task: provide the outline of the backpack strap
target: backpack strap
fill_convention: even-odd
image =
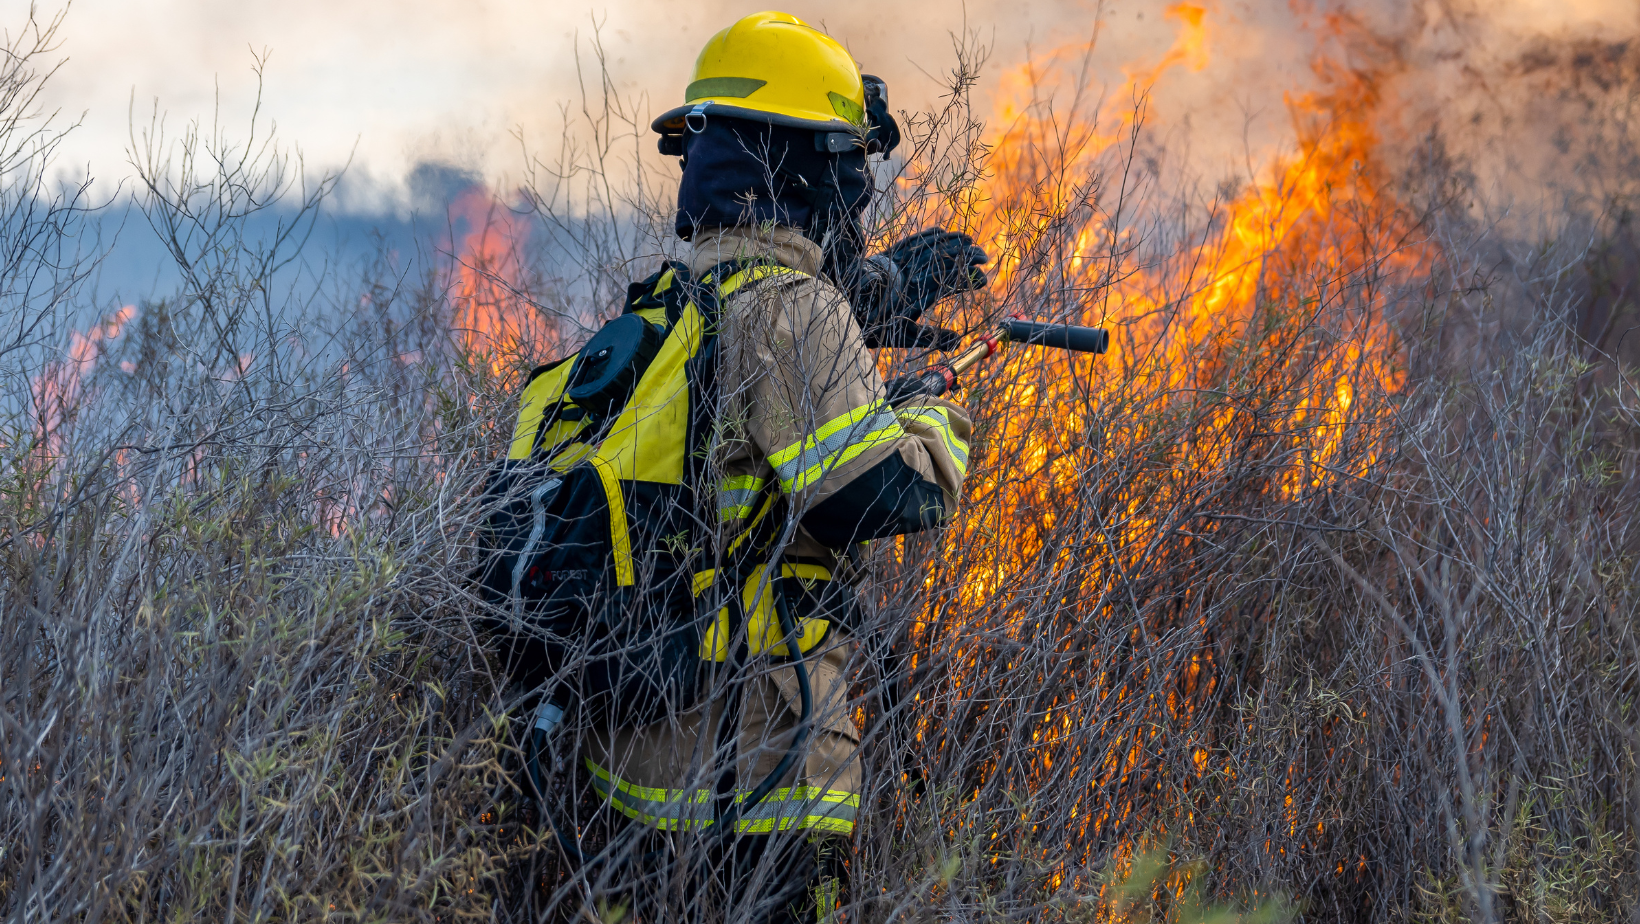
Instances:
[[[643,280],[628,285],[623,313],[632,313],[666,306],[668,293],[676,292],[675,285],[679,280],[687,281],[689,274],[687,266],[679,261],[666,261],[660,269]]]
[[[699,285],[695,286],[696,303],[710,323],[716,324],[723,299],[776,277],[810,278],[808,274],[764,258],[738,258],[716,264],[703,275]]]

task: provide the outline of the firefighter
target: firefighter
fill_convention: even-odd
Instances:
[[[965,235],[925,231],[884,254],[862,258],[860,220],[875,190],[868,158],[886,153],[899,140],[881,81],[865,75],[840,43],[788,13],[765,12],[746,17],[715,35],[700,54],[683,104],[654,120],[663,151],[684,158],[675,232],[693,247],[684,263],[697,280],[724,263],[764,268],[723,298],[718,350],[718,436],[711,455],[723,535],[732,535],[766,513],[779,572],[748,583],[745,661],[732,706],[719,697],[648,725],[593,727],[582,754],[600,797],[633,820],[667,831],[704,830],[712,812],[703,803],[729,786],[739,796],[777,770],[798,733],[805,742],[785,774],[759,803],[735,819],[735,834],[721,842],[718,887],[702,883],[727,921],[827,920],[841,898],[844,858],[861,806],[860,734],[847,703],[854,599],[851,553],[861,542],[934,528],[952,515],[966,471],[970,423],[962,406],[930,397],[891,407],[871,346],[943,343],[949,332],[914,323],[933,301],[985,284],[984,255]],[[808,727],[799,730],[803,693],[770,603],[775,593],[794,604],[811,701]],[[700,657],[719,666],[733,663],[738,643],[722,614],[702,637]]]

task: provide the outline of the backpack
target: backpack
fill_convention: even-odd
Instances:
[[[629,287],[626,308],[574,355],[533,370],[523,391],[520,414],[508,452],[486,484],[487,532],[479,582],[496,626],[509,641],[512,658],[537,680],[573,663],[571,685],[584,704],[626,726],[645,724],[695,705],[703,662],[722,661],[748,606],[753,619],[745,627],[778,656],[785,652],[766,604],[750,605],[761,575],[756,532],[770,530],[778,497],[774,484],[741,501],[757,511],[733,538],[719,535],[718,486],[706,484],[719,398],[716,378],[721,304],[733,291],[797,270],[766,262],[731,261],[715,265],[696,282],[682,263],[668,263],[659,273]],[[789,564],[781,567],[778,592],[795,605],[832,576],[815,565]],[[805,620],[798,645],[807,652],[826,633],[824,620]]]

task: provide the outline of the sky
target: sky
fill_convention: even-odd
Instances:
[[[313,171],[349,164],[348,207],[367,213],[410,205],[407,179],[419,163],[447,164],[493,179],[516,178],[525,153],[552,151],[581,103],[583,80],[597,80],[594,36],[601,42],[617,95],[635,112],[654,113],[679,101],[694,57],[707,37],[768,0],[605,0],[283,0],[279,3],[227,3],[220,0],[76,0],[67,8],[55,57],[63,59],[42,100],[63,122],[80,121],[63,149],[60,167],[89,171],[105,184],[127,177],[132,132],[158,115],[172,134],[191,120],[247,126],[258,83],[253,67],[263,57],[263,111]],[[1196,1],[1208,9],[1210,55],[1203,69],[1175,68],[1156,82],[1153,119],[1170,128],[1189,125],[1207,160],[1237,154],[1247,128],[1259,148],[1281,145],[1285,128],[1284,95],[1312,87],[1317,30],[1331,12],[1344,9],[1386,32],[1440,32],[1441,16],[1468,9],[1473,20],[1456,57],[1489,43],[1501,54],[1530,34],[1618,37],[1634,33],[1640,8],[1633,0],[1429,0],[1264,0],[1260,2]],[[991,52],[975,95],[987,113],[1022,62],[1100,39],[1088,61],[1096,81],[1119,84],[1125,72],[1159,60],[1174,40],[1178,23],[1164,14],[1170,4],[1141,0],[787,0],[786,9],[825,28],[848,47],[866,71],[887,78],[895,107],[923,111],[936,103],[953,60],[953,36],[967,35]],[[0,7],[0,28],[16,36],[25,14],[19,2]],[[37,8],[42,19],[61,9],[48,3]]]
[[[116,204],[99,223],[123,229],[98,285],[114,301],[143,298],[170,285],[165,257],[140,217],[119,208],[134,190],[132,152],[142,150],[145,132],[173,140],[192,123],[243,139],[260,90],[261,114],[310,175],[347,167],[317,242],[357,257],[380,235],[400,251],[436,249],[459,237],[446,223],[447,207],[463,189],[479,182],[503,191],[524,183],[527,154],[550,159],[565,137],[586,138],[580,108],[587,86],[598,96],[599,50],[619,103],[641,121],[681,100],[694,59],[707,37],[765,3],[706,0],[687,5],[655,0],[392,0],[285,0],[277,4],[224,3],[219,0],[77,0],[65,9],[42,4],[39,19],[64,12],[54,51],[42,60],[61,65],[47,82],[41,105],[62,126],[77,123],[59,148],[55,167],[63,181],[91,175],[99,196]],[[1094,65],[1101,79],[1119,81],[1127,64],[1161,57],[1178,31],[1159,3],[1073,0],[975,0],[918,4],[877,0],[800,0],[784,7],[839,38],[867,71],[887,79],[894,108],[922,112],[939,105],[959,40],[990,52],[974,96],[985,116],[1023,61],[1088,44],[1101,29]],[[1271,83],[1288,84],[1308,73],[1301,57],[1243,43],[1239,53],[1263,56],[1291,73]],[[14,37],[23,23],[14,4],[0,23]],[[1195,78],[1163,90],[1196,93],[1213,82]],[[1225,16],[1252,16],[1257,4],[1219,7]],[[1190,102],[1171,107],[1177,113],[1205,107]],[[1237,104],[1226,98],[1217,109],[1232,112]]]
[[[550,157],[566,137],[584,139],[583,87],[598,97],[598,46],[620,105],[641,120],[680,101],[695,55],[709,36],[768,0],[605,0],[282,0],[278,4],[188,0],[75,0],[66,12],[50,62],[61,61],[40,101],[59,127],[78,122],[59,150],[56,167],[63,179],[89,173],[104,197],[131,190],[133,136],[159,124],[172,140],[192,121],[244,137],[260,85],[262,114],[311,175],[348,166],[326,229],[339,240],[360,241],[378,229],[408,241],[418,220],[437,225],[456,194],[476,181],[507,190],[526,180],[527,155]],[[1294,143],[1286,101],[1318,87],[1312,63],[1320,52],[1345,60],[1384,51],[1327,44],[1329,16],[1356,18],[1406,61],[1390,92],[1405,101],[1407,136],[1462,111],[1506,107],[1514,64],[1537,42],[1614,41],[1640,33],[1640,2],[1616,0],[1190,0],[1205,8],[1206,54],[1166,69],[1150,85],[1149,127],[1207,184],[1256,171]],[[865,70],[887,79],[894,108],[923,112],[938,104],[959,38],[990,51],[974,93],[978,112],[997,129],[1022,85],[1021,68],[1029,60],[1087,68],[1090,86],[1116,89],[1162,60],[1179,36],[1181,20],[1166,3],[1147,0],[787,0],[785,9],[819,25],[848,47]],[[110,272],[128,291],[157,253],[129,221],[126,245]],[[27,11],[15,2],[0,6],[0,26],[11,40],[20,33]],[[1505,148],[1513,152],[1543,141],[1515,130]],[[48,20],[61,8],[45,3],[36,16]]]
[[[263,108],[287,143],[300,147],[310,171],[351,163],[343,205],[357,212],[400,210],[413,202],[406,180],[419,163],[448,164],[499,181],[517,177],[525,152],[551,151],[564,130],[565,107],[577,116],[583,79],[597,80],[594,36],[601,41],[617,93],[634,111],[652,113],[679,102],[694,56],[711,33],[764,4],[715,0],[690,4],[627,0],[595,5],[569,0],[353,0],[347,3],[289,0],[276,4],[243,4],[204,0],[76,0],[68,10],[59,48],[66,61],[47,86],[46,105],[81,124],[65,146],[62,161],[106,184],[127,176],[133,124],[140,130],[158,113],[172,134],[191,120],[246,126],[257,86],[255,59],[263,55]],[[953,60],[953,36],[968,35],[992,51],[977,95],[988,108],[1005,74],[1032,55],[1085,44],[1104,27],[1094,68],[1107,79],[1120,79],[1122,66],[1160,57],[1176,31],[1157,2],[1094,3],[1083,0],[979,0],[921,3],[868,0],[801,0],[785,9],[822,26],[846,45],[867,71],[886,78],[895,107],[923,111],[936,103]],[[1222,51],[1215,66],[1259,61],[1260,84],[1293,85],[1307,79],[1305,52],[1285,27],[1252,33]],[[1213,75],[1188,75],[1162,92],[1219,98],[1191,100],[1198,117],[1271,103],[1229,90]],[[1214,4],[1225,20],[1292,19],[1284,4]]]

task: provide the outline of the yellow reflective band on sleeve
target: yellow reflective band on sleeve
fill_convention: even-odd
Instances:
[[[768,460],[775,469],[783,491],[789,494],[801,491],[820,482],[827,474],[876,446],[896,441],[905,435],[899,419],[885,400],[861,407],[828,421],[810,436],[771,455]]]
[[[751,604],[759,584],[763,582],[763,571],[759,570],[747,578],[742,590],[742,606],[751,613],[746,620],[746,637],[749,651],[753,656],[770,650],[776,657],[788,657],[789,653],[774,605],[773,583],[764,583],[762,596],[754,610]],[[730,615],[727,607],[720,609],[714,622],[706,628],[698,648],[698,656],[705,661],[726,662],[730,656]],[[829,631],[831,621],[812,617],[804,617],[799,620],[797,645],[804,654],[811,651],[825,639]],[[810,586],[815,582],[832,580],[832,573],[823,566],[798,563],[781,565],[782,579],[796,579]],[[711,584],[716,574],[714,569],[694,574],[692,592],[697,597]]]
[[[921,406],[902,409],[897,413],[903,424],[918,423],[928,427],[938,434],[961,475],[966,477],[969,445],[956,436],[951,425],[947,408],[940,406]]]
[[[675,279],[675,271],[668,267],[663,273],[651,293],[657,297],[670,288]]]
[[[795,829],[852,834],[857,816],[860,800],[858,793],[805,786],[776,789],[736,820],[736,833],[762,834]],[[679,790],[640,786],[623,780],[587,757],[585,761],[599,795],[628,817],[662,830],[687,831],[704,829],[714,824],[713,794],[710,789]],[[750,792],[741,790],[734,795],[736,803],[743,803]]]
[[[636,583],[626,513],[618,479],[612,465],[604,459],[594,457],[591,461],[598,472],[605,491],[609,512],[612,546],[617,582],[621,586],[631,586]]]
[[[718,492],[718,509],[721,520],[725,521],[745,518],[751,514],[755,500],[766,484],[766,480],[755,476],[735,476],[721,480]]]

